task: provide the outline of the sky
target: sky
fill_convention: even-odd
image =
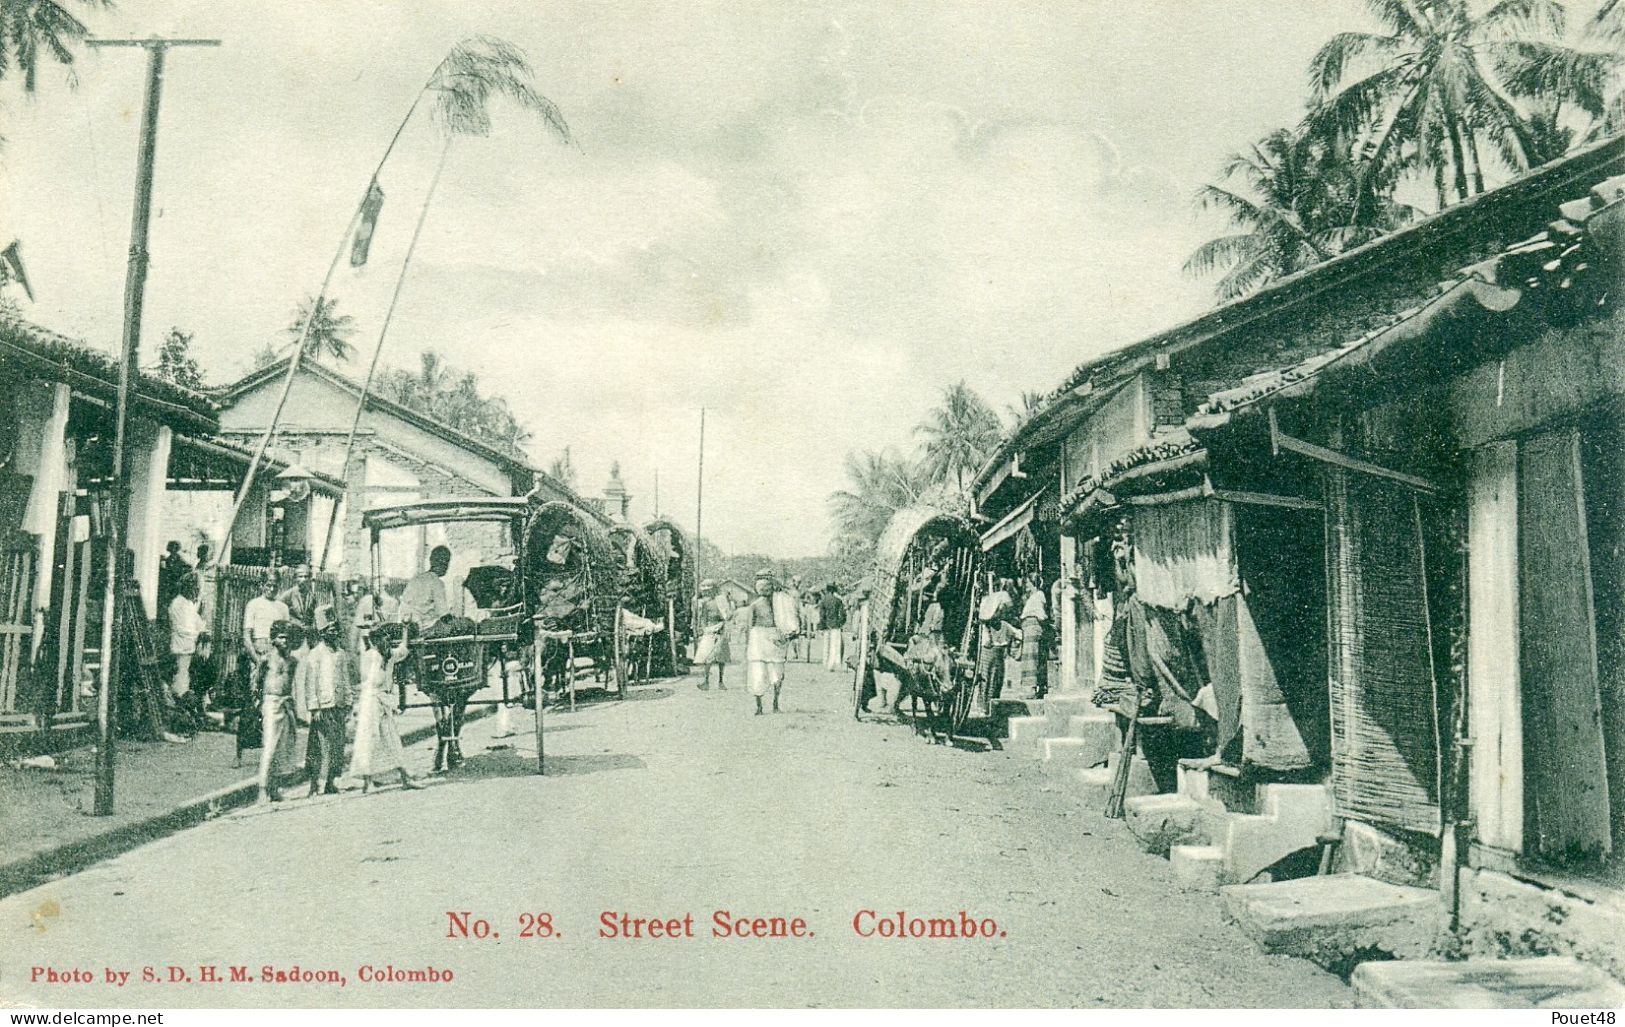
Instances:
[[[209,379],[231,381],[288,325],[296,302],[317,290],[376,164],[426,76],[458,39],[483,32],[525,49],[539,90],[560,105],[580,145],[563,147],[523,112],[497,105],[492,135],[453,141],[384,350],[384,363],[409,367],[434,347],[508,401],[535,437],[528,451],[540,466],[569,446],[583,492],[597,493],[618,460],[640,516],[659,511],[693,523],[701,408],[706,409],[704,534],[727,550],[794,558],[828,548],[827,505],[849,450],[916,446],[915,428],[945,387],[963,378],[1001,412],[1025,390],[1050,391],[1079,363],[1193,316],[1212,303],[1211,286],[1180,273],[1186,255],[1222,227],[1194,210],[1190,197],[1228,152],[1301,117],[1309,55],[1336,30],[1367,27],[1357,0],[904,0],[601,2],[303,0],[251,5],[199,0],[126,0],[112,12],[85,14],[97,34],[217,37],[222,47],[170,52],[161,109],[144,340],[148,361],[170,325],[187,328]],[[138,50],[83,52],[73,88],[53,65],[32,99],[0,82],[0,236],[20,238],[37,299],[24,310],[34,320],[112,351],[119,336],[144,62]],[[370,354],[443,142],[433,124],[415,117],[379,178],[387,200],[367,267],[339,269],[331,289]],[[339,370],[364,376],[364,357]]]

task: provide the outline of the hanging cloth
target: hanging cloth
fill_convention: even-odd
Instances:
[[[1238,592],[1240,587],[1232,540],[1232,510],[1229,503],[1211,499],[1162,505],[1138,507],[1133,512],[1134,564],[1136,591],[1142,602],[1167,610],[1184,611],[1193,600],[1206,605]]]

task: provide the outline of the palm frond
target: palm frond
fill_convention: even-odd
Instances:
[[[1347,74],[1351,65],[1361,60],[1376,56],[1391,56],[1401,51],[1406,42],[1402,37],[1359,32],[1343,32],[1335,35],[1317,51],[1311,60],[1309,72],[1311,102],[1319,103],[1332,93]]]
[[[481,35],[468,38],[453,47],[425,88],[433,97],[432,117],[449,134],[483,136],[489,134],[491,127],[490,103],[493,97],[500,95],[526,112],[536,115],[549,130],[565,143],[574,144],[573,137],[561,109],[533,87],[531,70],[524,52],[512,44],[494,37]]]
[[[1563,5],[1555,0],[1500,0],[1474,20],[1473,35],[1482,39],[1527,39],[1531,37],[1561,38],[1566,30],[1566,11]]]
[[[1182,267],[1183,273],[1196,277],[1206,277],[1220,270],[1234,266],[1253,255],[1258,249],[1257,239],[1252,234],[1233,234],[1212,239],[1198,247],[1186,260]]]

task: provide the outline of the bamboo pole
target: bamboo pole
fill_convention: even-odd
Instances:
[[[313,321],[320,310],[338,266],[360,220],[367,198],[423,97],[438,76],[447,58],[442,58],[416,95],[371,175],[324,277],[320,288],[305,319],[289,362],[277,403],[270,420],[256,447],[235,499],[231,515],[226,525],[225,536],[219,548],[221,554],[227,551],[257,473],[279,422],[304,353]]]
[[[404,286],[415,251],[450,151],[453,136],[447,135],[425,197],[382,324],[364,382],[356,403],[356,407],[346,441],[340,477],[348,486],[350,466],[354,445],[371,387],[374,381],[389,328]],[[337,526],[340,502],[333,502],[317,569],[325,571],[332,548],[333,535]]]

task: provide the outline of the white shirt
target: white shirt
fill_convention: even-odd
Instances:
[[[1025,601],[1022,612],[1022,619],[1034,619],[1047,620],[1046,599],[1044,593],[1038,590],[1033,590]]]
[[[264,653],[269,651],[271,629],[277,621],[289,619],[289,607],[280,600],[267,598],[262,595],[251,598],[244,608],[244,634],[255,652]]]
[[[400,616],[402,620],[414,622],[422,626],[433,624],[450,611],[445,582],[431,571],[425,570],[409,581],[400,599]]]
[[[341,673],[342,657],[323,643],[318,643],[310,648],[300,663],[299,669],[302,683],[305,709],[313,711],[344,705],[347,695]]]
[[[197,638],[205,627],[195,602],[183,595],[176,595],[170,602],[168,609],[168,617],[171,629],[170,652],[176,655],[187,655],[195,653]]]

